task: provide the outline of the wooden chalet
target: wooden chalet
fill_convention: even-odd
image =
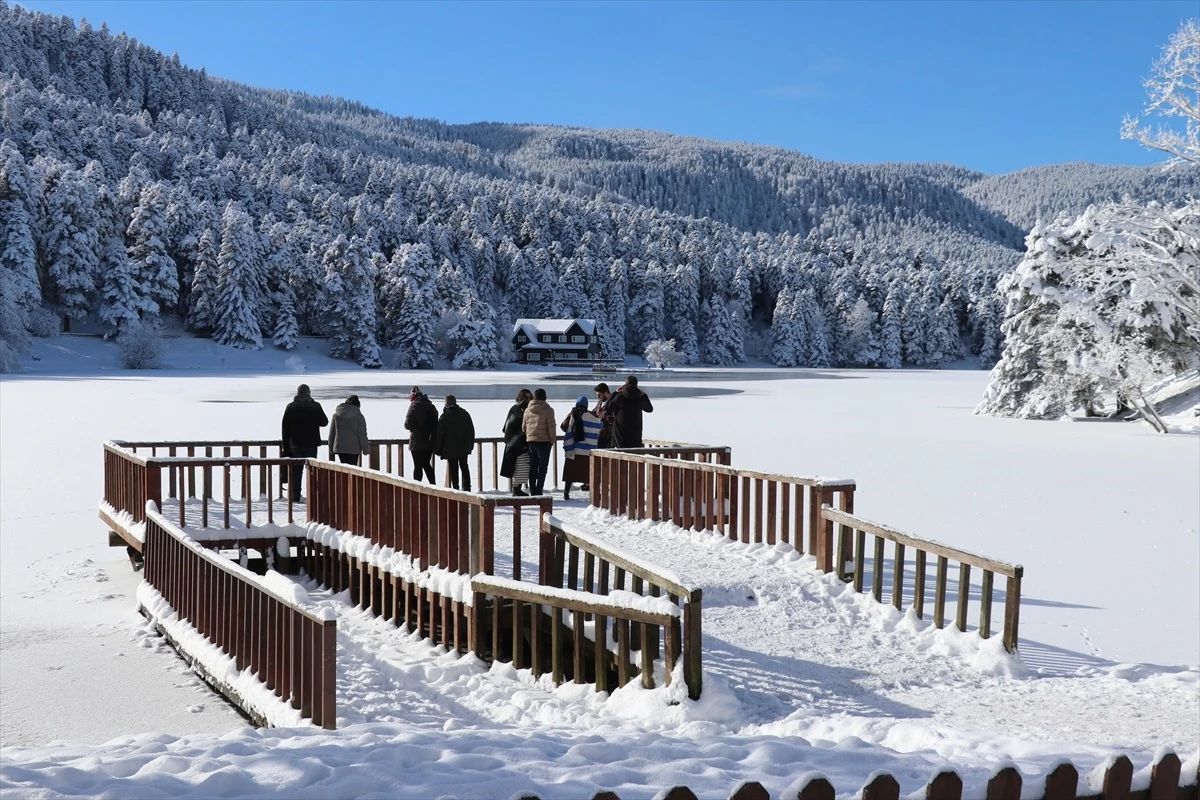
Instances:
[[[512,342],[520,363],[540,364],[584,361],[593,362],[600,358],[601,349],[596,320],[576,318],[572,319],[518,319],[514,324]]]

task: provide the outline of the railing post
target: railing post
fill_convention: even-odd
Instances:
[[[1023,574],[1023,567],[1019,565],[1015,568],[1014,575],[1008,578],[1005,597],[1005,614],[1003,638],[1003,645],[1006,651],[1011,653],[1016,651],[1018,645],[1019,619],[1021,592],[1021,585]]]
[[[161,468],[158,463],[148,460],[143,472],[144,478],[144,497],[145,501],[154,503],[156,510],[161,511],[162,507],[161,492]],[[146,521],[145,504],[135,510],[134,517],[136,521]]]
[[[695,700],[700,697],[702,689],[702,638],[701,621],[702,589],[698,588],[693,590],[684,605],[685,626],[683,647],[684,669],[684,678],[690,700]]]
[[[369,468],[373,470],[380,470],[381,459],[380,456],[380,446],[378,442],[372,442],[369,446]]]

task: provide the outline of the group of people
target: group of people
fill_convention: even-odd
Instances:
[[[543,495],[551,451],[561,429],[564,435],[563,499],[569,499],[572,486],[577,482],[586,490],[590,472],[589,455],[596,448],[630,448],[642,446],[643,412],[654,412],[648,396],[638,388],[637,376],[630,376],[615,393],[603,382],[593,387],[598,401],[592,409],[586,396],[581,395],[558,425],[544,389],[520,389],[502,427],[505,445],[500,474],[510,480],[513,495]],[[446,395],[441,415],[419,386],[412,387],[405,422],[415,479],[435,484],[433,456],[446,460],[453,489],[472,490],[468,457],[475,446],[475,431],[471,415],[457,403],[455,395]],[[293,401],[286,408],[282,423],[282,455],[294,458],[316,458],[322,438],[320,428],[329,426],[328,442],[329,456],[347,464],[360,465],[362,457],[371,451],[366,422],[358,395],[352,394],[336,407],[331,421],[306,384],[301,384]],[[285,477],[293,499],[301,496],[303,467],[296,463]]]
[[[563,499],[569,499],[572,485],[578,483],[586,490],[590,472],[589,452],[598,448],[630,448],[642,446],[643,412],[653,412],[653,406],[647,394],[639,389],[636,376],[628,376],[624,384],[615,393],[603,382],[593,387],[598,401],[590,410],[587,397],[580,394],[572,408],[557,427],[564,432]],[[521,389],[503,424],[505,448],[500,474],[509,479],[514,495],[543,495],[551,448],[557,438],[554,413],[546,401],[546,391],[540,388],[533,392]]]

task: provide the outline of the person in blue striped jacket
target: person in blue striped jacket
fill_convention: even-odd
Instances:
[[[565,457],[563,471],[564,490],[563,499],[568,501],[572,483],[579,483],[587,490],[590,473],[590,452],[597,447],[602,424],[599,418],[588,409],[588,397],[580,395],[577,399],[573,410],[563,418],[560,428],[565,432],[564,441]]]

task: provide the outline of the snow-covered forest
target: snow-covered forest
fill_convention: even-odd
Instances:
[[[347,100],[257,89],[213,77],[102,27],[0,4],[0,368],[17,366],[28,337],[59,329],[62,320],[100,322],[113,331],[169,320],[235,348],[294,347],[300,334],[327,336],[331,354],[374,366],[421,367],[485,368],[508,357],[511,322],[518,317],[585,316],[599,320],[605,357],[642,352],[651,341],[672,339],[684,363],[733,364],[758,355],[788,366],[933,366],[971,354],[987,367],[999,360],[1004,303],[996,284],[1022,260],[1026,232],[1038,220],[1120,198],[1171,203],[1197,191],[1197,171],[1071,164],[991,176],[944,164],[857,165],[825,162],[777,148],[711,142],[657,133],[484,123],[458,126],[387,115]]]

